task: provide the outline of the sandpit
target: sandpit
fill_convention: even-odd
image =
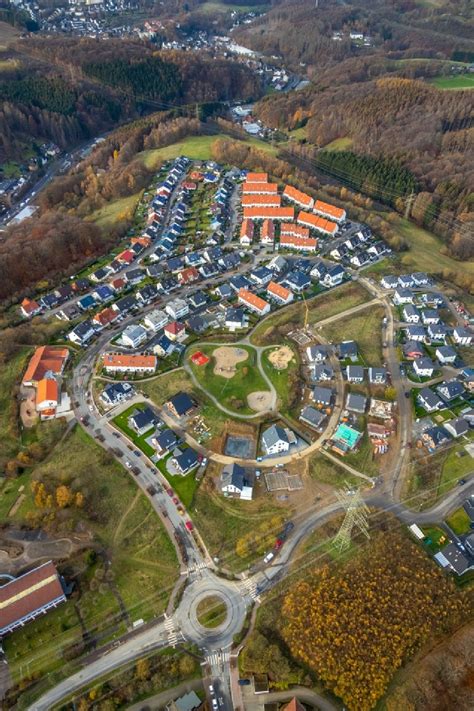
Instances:
[[[289,346],[282,346],[277,349],[273,350],[269,353],[268,358],[273,367],[278,370],[285,370],[288,366],[290,362],[294,359],[294,354],[292,350]]]
[[[247,402],[249,407],[256,412],[260,412],[267,411],[271,409],[272,401],[272,393],[269,391],[254,391],[247,396]]]
[[[223,346],[213,351],[213,356],[215,359],[214,374],[229,379],[233,378],[236,372],[236,368],[237,364],[248,359],[248,353],[244,348]]]

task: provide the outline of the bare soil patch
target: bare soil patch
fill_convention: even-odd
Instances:
[[[244,349],[237,347],[232,347],[222,346],[213,351],[213,356],[215,359],[214,374],[225,378],[230,379],[235,375],[237,368],[236,369],[237,364],[248,359],[248,352]]]
[[[20,402],[20,415],[22,423],[25,428],[31,428],[37,423],[38,417],[35,407],[35,390],[32,388],[25,388],[22,393],[26,398]]]
[[[271,351],[268,356],[268,359],[275,369],[280,370],[285,370],[288,366],[290,362],[294,359],[294,354],[289,346],[283,346]]]
[[[257,412],[263,412],[268,410],[271,408],[272,400],[272,395],[270,391],[256,391],[251,393],[247,396],[247,400],[248,406],[252,409]]]

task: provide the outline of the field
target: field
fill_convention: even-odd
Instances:
[[[106,228],[110,227],[124,219],[129,219],[133,214],[141,197],[142,193],[140,192],[133,195],[115,200],[92,213],[87,218],[88,221],[95,222],[99,227]]]
[[[257,367],[257,354],[251,346],[238,347],[247,352],[249,357],[235,364],[235,374],[231,377],[225,377],[228,373],[220,374],[215,373],[216,360],[212,355],[214,351],[218,350],[216,346],[202,346],[198,344],[191,348],[187,354],[189,364],[194,374],[201,386],[217,399],[221,405],[239,414],[254,414],[254,410],[247,404],[247,399],[250,393],[268,391],[268,386]],[[197,351],[201,351],[211,359],[205,366],[194,365],[189,359],[192,354]],[[228,348],[234,348],[231,344]]]
[[[455,511],[446,518],[446,522],[454,532],[459,535],[469,533],[470,529],[470,524],[471,522],[469,517],[465,510],[461,507]]]
[[[258,5],[247,5],[244,3],[222,3],[215,0],[211,0],[199,6],[199,12],[206,14],[211,14],[235,12],[240,12],[244,13],[251,12],[263,12],[268,9],[269,4],[263,2]]]
[[[278,395],[278,409],[285,414],[289,414],[289,411],[294,403],[295,396],[298,391],[298,386],[297,382],[299,370],[299,354],[292,348],[293,354],[293,358],[284,370],[279,370],[274,367],[270,361],[269,357],[273,349],[265,351],[262,355],[262,365],[264,371],[271,381]]]
[[[353,141],[350,137],[343,137],[336,139],[331,142],[325,146],[324,145],[324,150],[331,151],[343,151],[348,150],[352,147]]]
[[[355,340],[359,348],[359,353],[365,365],[372,366],[381,365],[383,361],[382,354],[382,320],[384,316],[384,311],[383,307],[374,306],[366,310],[348,317],[339,319],[333,323],[323,327],[322,334],[331,342],[336,343],[342,340]]]
[[[73,645],[81,642],[83,628],[99,641],[110,639],[117,633],[122,634],[133,620],[141,618],[148,619],[162,612],[178,572],[178,566],[174,548],[146,497],[140,492],[128,474],[78,427],[58,445],[49,459],[37,467],[34,475],[53,488],[58,482],[67,483],[74,491],[81,490],[87,499],[82,510],[73,506],[64,509],[56,525],[65,536],[81,521],[80,531],[86,543],[90,532],[92,550],[76,554],[67,561],[65,570],[68,581],[74,580],[76,584],[72,599],[49,614],[26,626],[6,639],[4,644],[13,677],[17,679],[37,672],[40,676],[64,666],[64,653]],[[20,523],[28,511],[35,509],[29,487],[24,489],[27,497],[14,519]]]
[[[328,484],[336,488],[343,488],[347,485],[358,488],[363,483],[363,480],[355,476],[320,453],[318,453],[309,459],[308,465],[309,467],[309,474],[314,480],[323,484]]]
[[[430,80],[430,83],[442,90],[461,90],[474,89],[474,74],[460,74],[462,75],[448,76],[442,76],[436,77]]]
[[[444,269],[448,269],[455,272],[463,271],[472,276],[474,275],[474,262],[454,260],[448,256],[441,253],[441,250],[444,245],[441,240],[429,232],[400,217],[393,225],[396,230],[402,235],[407,242],[410,248],[410,252],[403,256],[404,271],[419,270],[431,273],[437,273]]]
[[[0,22],[0,50],[5,50],[12,41],[19,36],[20,31],[9,24],[4,22]]]
[[[349,282],[328,292],[325,292],[306,302],[308,309],[308,323],[313,324],[370,300],[368,292],[358,283]],[[255,345],[269,345],[281,342],[281,336],[276,330],[286,327],[286,331],[303,326],[305,315],[305,305],[302,301],[272,315],[258,324],[251,335],[251,342]]]

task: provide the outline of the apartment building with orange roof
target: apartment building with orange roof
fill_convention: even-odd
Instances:
[[[317,215],[302,211],[298,214],[297,222],[302,225],[318,231],[326,235],[334,236],[338,230],[337,224]]]
[[[295,223],[282,223],[280,233],[282,237],[300,237],[307,238],[310,236],[310,232],[308,228],[302,226]]]
[[[265,207],[244,207],[243,212],[243,218],[246,219],[258,220],[259,221],[268,219],[282,221],[290,221],[294,220],[294,207]]]
[[[277,194],[278,190],[278,183],[257,182],[259,183],[245,182],[242,185],[242,195],[269,194]]]
[[[261,229],[260,238],[261,244],[266,244],[273,245],[275,238],[275,228],[274,224],[272,220],[267,219],[263,223]]]
[[[240,244],[245,246],[249,246],[252,242],[254,234],[254,225],[252,219],[244,219],[241,226],[240,235]]]
[[[259,195],[254,194],[250,195],[242,195],[242,207],[281,207],[281,197],[276,194],[269,194]]]
[[[138,354],[110,353],[103,354],[103,366],[106,371],[111,372],[154,373],[157,366],[157,359],[156,355]]]
[[[266,290],[269,297],[276,301],[279,305],[286,305],[292,302],[294,297],[293,292],[280,284],[273,281],[271,281],[268,285]]]
[[[55,346],[39,346],[35,351],[30,360],[22,380],[22,384],[27,387],[36,386],[40,380],[44,378],[47,373],[50,373],[56,377],[62,374],[69,355],[69,349]]]
[[[314,253],[317,249],[318,245],[318,241],[316,238],[306,237],[290,236],[292,235],[284,236],[284,235],[280,237],[280,248]]]
[[[57,408],[60,402],[60,392],[58,384],[55,378],[44,378],[39,381],[36,389],[35,404],[36,411],[39,413],[42,420],[51,419],[56,416]]]
[[[312,209],[314,204],[314,199],[309,195],[297,189],[290,185],[286,185],[283,193],[283,197],[295,203],[300,207],[304,209]]]
[[[263,172],[249,172],[246,176],[245,182],[250,183],[268,183],[268,174]]]
[[[241,288],[238,293],[238,301],[245,306],[250,310],[256,313],[261,316],[266,315],[270,310],[270,304],[263,299],[246,289]]]
[[[346,211],[343,209],[328,203],[318,200],[315,201],[313,208],[314,212],[338,223],[343,222],[346,218]]]

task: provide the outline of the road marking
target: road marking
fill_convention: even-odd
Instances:
[[[252,600],[260,602],[260,599],[256,592],[256,587],[257,587],[256,583],[254,579],[245,578],[239,586],[240,594],[244,597],[248,594],[252,599]]]
[[[207,564],[203,561],[200,562],[187,567],[186,571],[188,574],[193,572],[197,572],[197,571],[206,569],[207,568]]]

